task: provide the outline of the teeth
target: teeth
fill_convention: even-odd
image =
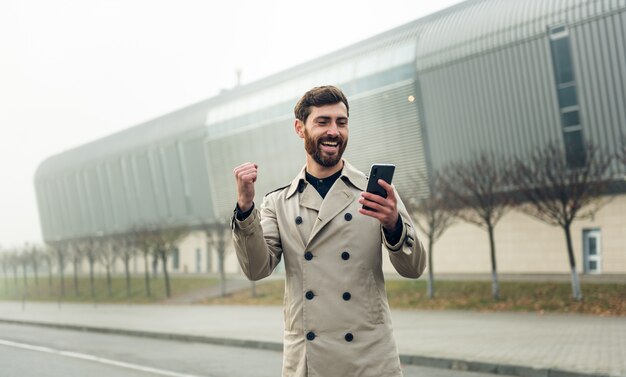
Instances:
[[[336,146],[339,144],[335,142],[334,143],[328,142],[327,142],[322,142],[322,145],[329,146]]]

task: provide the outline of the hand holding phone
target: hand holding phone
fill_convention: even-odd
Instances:
[[[379,178],[383,180],[389,184],[391,184],[393,176],[395,169],[395,165],[391,164],[373,164],[371,167],[367,186],[366,191],[380,196],[386,199],[387,195],[387,191],[378,183]],[[374,210],[366,206],[363,206],[363,209],[370,210]]]

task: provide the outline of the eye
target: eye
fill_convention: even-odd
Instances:
[[[338,119],[337,121],[337,125],[343,127],[347,126],[348,124],[348,120],[346,119]]]
[[[325,119],[321,119],[317,121],[320,126],[324,126],[328,125],[329,121]]]

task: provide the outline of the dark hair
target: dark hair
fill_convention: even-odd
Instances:
[[[322,86],[314,88],[305,93],[295,106],[294,110],[295,118],[305,123],[311,112],[311,106],[319,107],[321,106],[335,104],[343,101],[349,116],[349,107],[347,99],[341,90],[334,86],[329,85],[327,86]]]

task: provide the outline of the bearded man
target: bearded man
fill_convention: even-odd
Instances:
[[[258,164],[247,162],[234,169],[237,185],[238,199],[232,222],[235,250],[244,274],[251,280],[258,280],[270,275],[282,258],[285,264],[286,278],[284,305],[284,343],[283,376],[356,377],[393,377],[402,376],[397,348],[394,340],[382,269],[382,253],[388,254],[392,264],[401,276],[418,279],[425,267],[425,254],[408,213],[393,186],[379,179],[379,184],[387,191],[387,198],[366,192],[367,176],[341,158],[348,144],[348,130],[349,104],[341,90],[333,86],[315,87],[304,94],[295,107],[295,132],[304,142],[307,163],[291,183],[266,195],[260,209],[254,206],[255,184],[259,170]]]

